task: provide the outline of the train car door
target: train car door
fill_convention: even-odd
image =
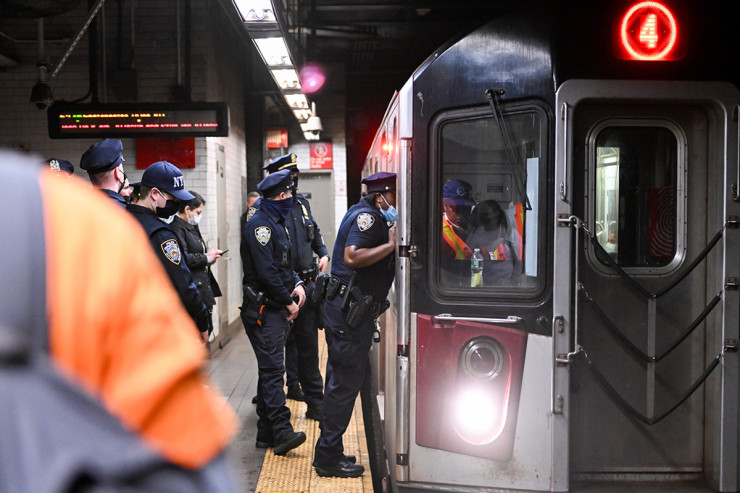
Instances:
[[[737,231],[725,228],[727,211],[738,207],[729,198],[727,162],[737,163],[737,126],[731,119],[733,102],[738,100],[737,89],[726,84],[569,81],[556,94],[561,117],[558,127],[556,250],[569,252],[568,260],[555,267],[555,393],[565,402],[567,430],[570,481],[692,479],[705,478],[712,486],[737,480],[737,438],[722,436],[737,426],[737,405],[726,406],[726,398],[736,403],[736,389],[724,388],[726,377],[737,382],[736,363],[721,366],[688,398],[689,392],[712,367],[724,362],[723,345],[730,333],[737,333],[737,293],[725,289],[727,276],[737,276]],[[736,252],[727,263],[726,251]],[[721,457],[728,452],[735,461]],[[685,275],[696,259],[697,265]]]

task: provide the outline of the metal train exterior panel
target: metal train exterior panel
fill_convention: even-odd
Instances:
[[[388,491],[624,491],[738,491],[738,277],[739,162],[737,109],[740,99],[738,67],[731,63],[740,44],[732,35],[730,3],[665,1],[553,2],[517,7],[435,52],[394,96],[366,160],[364,174],[385,170],[398,172],[398,256],[396,281],[390,294],[391,308],[382,319],[383,341],[370,352],[374,380],[366,397],[376,410],[375,467]]]

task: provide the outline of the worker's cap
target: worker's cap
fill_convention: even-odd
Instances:
[[[290,153],[285,155],[278,157],[274,159],[268,164],[262,168],[271,174],[284,169],[288,169],[292,172],[298,172],[297,161],[297,157],[294,153]]]
[[[268,198],[276,196],[289,189],[293,186],[293,181],[291,175],[291,170],[287,169],[284,169],[270,174],[258,184],[257,189],[264,194],[262,195]]]
[[[451,180],[446,182],[443,188],[443,197],[448,204],[451,202],[458,206],[473,206],[476,204],[472,196],[472,187],[468,182],[460,180]]]
[[[88,174],[95,174],[105,172],[115,168],[124,161],[122,153],[123,148],[121,140],[111,139],[105,139],[90,146],[84,153],[81,158],[80,167],[88,172]]]
[[[70,161],[61,159],[52,158],[46,161],[52,171],[62,171],[70,174],[74,174],[74,166]]]
[[[396,174],[389,172],[379,172],[368,176],[361,180],[361,183],[366,185],[368,193],[392,191],[396,192]]]
[[[184,189],[184,179],[181,171],[174,165],[166,161],[160,161],[152,164],[145,170],[142,176],[141,182],[130,185],[136,189],[142,185],[151,188],[155,188],[169,193],[179,200],[186,201],[192,200],[194,196]]]

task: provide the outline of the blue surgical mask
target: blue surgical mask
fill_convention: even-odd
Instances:
[[[387,211],[381,208],[380,210],[387,222],[395,222],[397,219],[397,211],[395,207],[390,205],[381,193],[381,197],[388,207]]]

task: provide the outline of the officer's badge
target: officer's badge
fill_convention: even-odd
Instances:
[[[264,246],[268,243],[271,237],[271,231],[269,227],[263,226],[255,229],[255,235],[260,244]]]
[[[375,219],[372,214],[368,213],[360,213],[357,218],[357,224],[360,231],[365,231],[369,229],[374,223]]]
[[[248,210],[247,216],[246,218],[247,222],[252,218],[255,213],[256,213],[257,209],[253,207],[250,207]]]
[[[172,239],[162,242],[161,247],[163,252],[166,258],[176,265],[179,265],[181,261],[181,252],[178,244],[176,240]]]

